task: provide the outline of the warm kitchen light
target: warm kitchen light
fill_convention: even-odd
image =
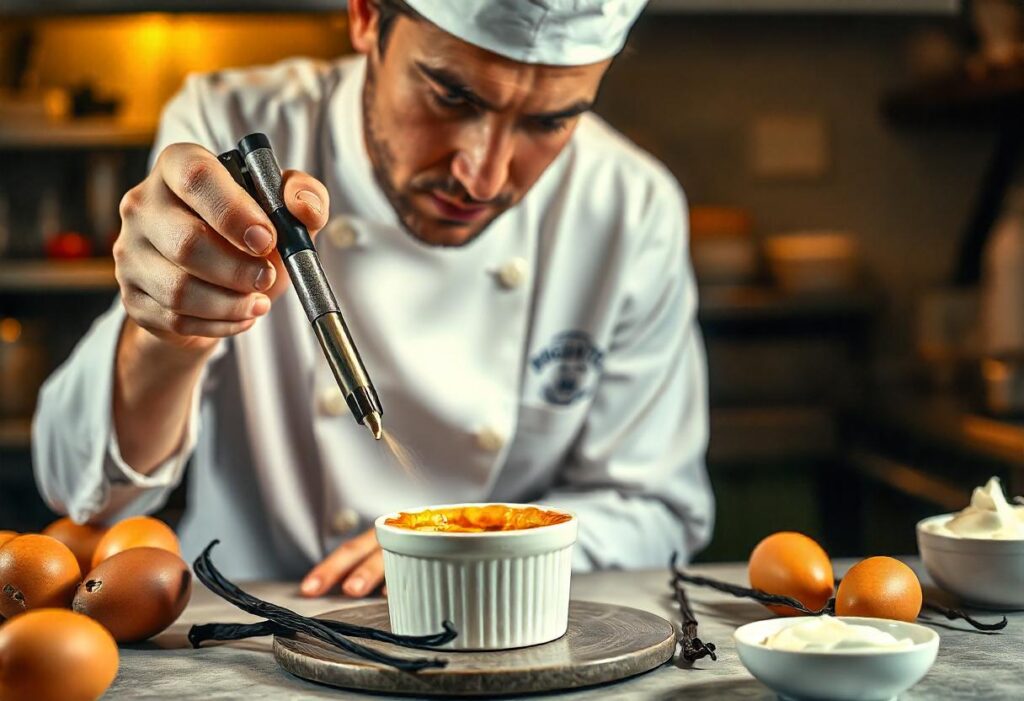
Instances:
[[[19,321],[13,318],[3,318],[0,322],[0,341],[7,343],[13,343],[17,342],[21,335],[22,331],[22,327]]]
[[[38,88],[69,88],[89,84],[100,95],[114,97],[121,101],[118,118],[125,123],[155,125],[165,101],[179,89],[185,76],[193,72],[207,72],[229,67],[271,64],[294,55],[330,60],[351,51],[343,14],[189,14],[147,13],[139,14],[50,18],[38,21],[33,30],[34,47],[29,74]]]

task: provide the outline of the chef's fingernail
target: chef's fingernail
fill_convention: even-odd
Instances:
[[[365,586],[365,581],[362,577],[354,576],[347,580],[344,587],[347,593],[353,596],[357,596],[363,593]]]
[[[271,245],[273,240],[272,234],[264,227],[260,225],[253,225],[246,230],[243,237],[244,242],[253,253],[261,255],[267,252]]]
[[[322,214],[322,204],[319,197],[318,197],[312,192],[307,190],[303,190],[297,193],[296,198],[313,208],[318,214]]]
[[[254,286],[257,290],[264,291],[272,287],[276,277],[276,271],[274,267],[270,265],[266,265],[260,269],[254,281]]]
[[[263,295],[257,295],[252,306],[252,316],[261,316],[266,313],[270,308],[270,302],[269,298]]]
[[[301,593],[308,595],[312,595],[319,591],[321,584],[321,582],[318,578],[314,577],[306,580],[301,584]]]

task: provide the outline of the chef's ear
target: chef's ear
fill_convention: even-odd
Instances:
[[[379,38],[379,25],[380,13],[379,0],[348,0],[348,12],[350,37],[353,48],[358,52],[364,54],[369,54],[378,46]]]

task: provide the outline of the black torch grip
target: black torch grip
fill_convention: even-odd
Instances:
[[[284,260],[295,253],[305,250],[314,250],[312,239],[306,227],[284,206],[268,214],[277,232],[277,249]]]

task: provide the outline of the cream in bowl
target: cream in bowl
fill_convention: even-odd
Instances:
[[[442,620],[452,620],[460,635],[446,647],[464,650],[507,649],[548,642],[562,636],[567,629],[572,550],[577,534],[578,521],[572,513],[558,509],[522,504],[455,504],[408,510],[379,517],[375,523],[377,539],[383,551],[391,627],[396,634],[421,635],[439,632]]]
[[[992,477],[986,485],[975,489],[969,505],[960,512],[932,517],[919,522],[917,526],[918,548],[924,565],[932,579],[943,589],[976,606],[999,609],[1024,609],[1024,507],[1011,505],[1004,495],[998,478]]]
[[[817,617],[775,618],[748,624],[737,629],[734,635],[739,658],[751,674],[781,696],[790,699],[880,700],[893,698],[915,684],[927,673],[937,657],[939,637],[933,630],[914,623],[872,618],[821,616]]]

